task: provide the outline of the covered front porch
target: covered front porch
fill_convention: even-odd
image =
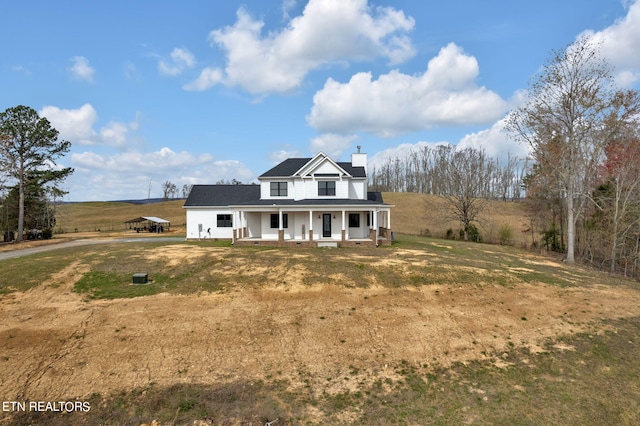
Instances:
[[[365,208],[361,206],[346,206],[340,209],[335,206],[306,208],[286,206],[272,206],[268,208],[262,207],[233,208],[233,243],[239,245],[290,245],[314,247],[319,246],[373,246],[391,244],[391,236],[390,209],[385,207]]]

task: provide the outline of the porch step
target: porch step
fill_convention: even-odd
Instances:
[[[333,248],[337,248],[339,243],[331,241],[327,241],[323,242],[321,241],[317,243],[317,247],[319,248],[324,247]]]

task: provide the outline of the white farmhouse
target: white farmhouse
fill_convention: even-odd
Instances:
[[[231,239],[237,245],[267,244],[272,245],[326,245],[343,246],[391,244],[391,209],[394,205],[384,204],[380,192],[367,192],[367,155],[359,151],[351,155],[351,162],[336,162],[321,152],[311,158],[289,158],[258,177],[259,185],[194,185],[185,204],[187,223],[187,239]]]

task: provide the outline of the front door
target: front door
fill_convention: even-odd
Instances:
[[[324,238],[330,238],[331,236],[331,214],[323,214],[323,234],[322,234]]]

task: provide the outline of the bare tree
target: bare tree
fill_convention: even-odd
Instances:
[[[173,183],[169,181],[165,181],[162,185],[163,195],[163,199],[166,201],[170,199],[170,198],[174,198],[177,193],[177,186]]]
[[[621,117],[612,109],[616,95],[613,89],[613,82],[608,64],[599,57],[597,48],[588,37],[583,37],[562,51],[553,52],[552,56],[535,79],[530,91],[531,95],[526,105],[518,109],[511,114],[507,127],[515,138],[528,144],[532,149],[532,155],[535,161],[548,167],[557,178],[566,204],[567,262],[572,264],[575,259],[576,223],[584,212],[595,182],[595,172],[602,159],[607,140],[610,135],[605,133],[615,128],[607,123],[615,114],[618,121]]]
[[[446,176],[444,193],[439,195],[446,201],[449,210],[445,212],[449,218],[457,220],[462,224],[464,239],[469,240],[469,232],[472,228],[472,224],[476,222],[488,203],[486,182],[494,163],[488,162],[484,151],[468,148],[460,151],[450,150],[449,159],[446,164],[445,176]]]
[[[192,184],[184,184],[182,188],[182,198],[188,198],[189,195],[193,186]]]

